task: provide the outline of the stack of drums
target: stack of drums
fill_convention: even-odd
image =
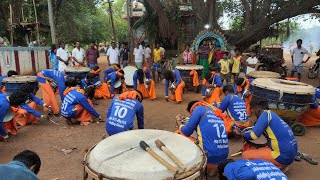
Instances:
[[[290,125],[297,127],[297,129],[293,129],[295,134],[302,135],[301,133],[305,131],[304,127],[301,127],[301,124],[298,125],[294,122],[298,116],[307,111],[313,102],[313,96],[315,93],[313,86],[302,83],[279,79],[263,78],[256,78],[252,83],[252,92],[253,98],[267,99],[269,108],[276,113]]]
[[[20,86],[26,83],[28,83],[33,86],[36,91],[38,91],[39,88],[38,83],[36,80],[36,76],[19,76],[13,75],[15,76],[8,77],[3,79],[2,82],[5,83],[6,92],[7,94],[11,94],[16,91],[20,89]]]
[[[189,180],[201,177],[206,166],[207,159],[201,148],[187,138],[183,136],[170,132],[159,130],[144,129],[146,130],[134,130],[128,131],[111,136],[105,139],[90,149],[85,156],[84,179],[96,180],[107,179],[124,179],[145,180],[176,179],[180,179]],[[178,169],[178,167],[164,152],[157,148],[154,142],[158,139],[161,140],[172,153],[188,168],[183,173],[181,169],[176,175],[170,171],[147,152],[140,148],[139,142],[143,140],[149,145],[152,150],[169,163]]]
[[[186,87],[186,89],[191,90],[196,90],[198,93],[200,89],[200,86],[197,87],[197,88],[193,86],[193,77],[189,75],[192,70],[196,70],[197,71],[200,84],[201,84],[201,79],[203,71],[203,66],[199,65],[179,65],[175,67],[177,68],[175,69],[179,70],[181,76],[185,83]]]
[[[90,72],[90,68],[86,67],[80,67],[76,68],[72,67],[66,67],[65,71],[68,76],[73,78],[77,77],[76,76],[81,78],[82,79],[86,77],[86,74]]]

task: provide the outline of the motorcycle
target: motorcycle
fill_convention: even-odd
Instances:
[[[318,57],[319,55],[319,57],[315,62],[315,63],[310,65],[309,69],[308,78],[312,79],[316,79],[314,78],[318,77],[319,73],[320,73],[320,48],[319,50],[316,54]]]
[[[281,78],[283,78],[287,77],[287,73],[288,69],[285,63],[285,61],[284,59],[278,60],[274,60],[266,56],[262,55],[261,54],[258,58],[260,62],[260,64],[257,69],[259,71],[269,71],[276,72],[280,74]]]

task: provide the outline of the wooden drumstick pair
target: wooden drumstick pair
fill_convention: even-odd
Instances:
[[[162,158],[150,148],[150,146],[144,141],[142,141],[139,143],[141,148],[146,151],[153,157],[162,164],[168,169],[175,174],[177,174],[179,170],[173,166],[165,160]],[[163,151],[173,160],[175,164],[177,164],[179,168],[181,168],[184,172],[187,168],[171,153],[171,151],[167,149],[163,142],[159,141],[161,140],[156,140],[155,142],[158,148]]]

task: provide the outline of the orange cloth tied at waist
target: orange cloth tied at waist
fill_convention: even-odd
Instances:
[[[90,73],[92,73],[98,75],[99,75],[99,74],[101,71],[100,67],[99,69],[96,70],[96,71],[92,69],[91,68]]]
[[[202,100],[196,103],[192,106],[190,111],[192,115],[192,113],[193,111],[196,106],[203,106],[208,107],[213,111],[216,116],[221,118],[224,119],[228,117],[229,116],[225,114],[219,109],[206,102]]]
[[[193,77],[193,86],[196,87],[200,85],[199,80],[198,74],[196,70],[191,70],[190,75],[191,76]]]
[[[77,91],[83,94],[85,94],[84,90],[83,90],[78,87],[68,87],[70,88],[66,88],[66,90],[62,93],[66,96],[70,91],[74,90],[78,90]]]
[[[118,99],[121,100],[125,100],[126,98],[131,99],[137,99],[137,97],[138,95],[141,100],[142,98],[141,96],[137,91],[133,90],[129,90],[125,92],[120,95],[119,95]]]
[[[244,78],[244,80],[242,84],[240,85],[242,86],[237,86],[238,93],[239,92],[240,92],[244,89],[249,89],[250,85],[250,83],[248,79],[246,78]]]

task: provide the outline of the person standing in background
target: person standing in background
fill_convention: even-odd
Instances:
[[[200,47],[198,51],[199,56],[199,60],[198,64],[203,66],[204,67],[202,76],[203,78],[205,74],[209,72],[209,64],[208,59],[210,51],[210,47],[208,46],[207,41],[204,40],[202,45]]]
[[[243,59],[241,55],[240,50],[241,49],[237,48],[235,50],[236,55],[233,58],[231,62],[232,66],[232,72],[231,70],[234,80],[234,84],[237,80],[240,72],[241,61],[242,63]]]
[[[66,48],[65,50],[65,45],[62,41],[59,45],[60,47],[57,51],[57,52],[56,56],[59,61],[58,68],[59,71],[64,72],[65,69],[69,63],[69,59],[71,56],[68,50]]]
[[[214,52],[214,57],[215,59],[214,63],[214,67],[219,68],[219,63],[218,63],[220,60],[220,58],[221,60],[224,54],[224,51],[221,50],[221,46],[219,45],[217,45]]]
[[[256,66],[258,62],[258,59],[256,57],[256,53],[253,49],[253,51],[251,51],[251,56],[247,59],[245,63],[247,67],[246,70],[246,75],[247,75],[251,72],[256,70]]]
[[[311,56],[313,52],[313,45],[311,41],[310,42],[310,46],[309,44],[310,50]]]
[[[121,64],[120,63],[119,51],[118,48],[116,48],[114,40],[111,44],[111,46],[107,51],[107,61],[109,66],[113,66],[117,64]]]
[[[50,48],[49,53],[50,61],[52,65],[54,70],[58,71],[58,60],[56,56],[56,50],[57,52],[56,44],[52,44],[51,49]]]
[[[80,47],[80,42],[76,42],[76,46],[72,51],[72,61],[73,59],[72,63],[74,67],[84,67],[85,65],[85,54],[84,50]]]
[[[145,50],[145,57],[146,61],[145,62],[145,66],[149,69],[151,69],[152,63],[152,61],[151,56],[152,52],[150,48],[150,46],[151,45],[147,44]]]
[[[182,63],[187,64],[193,64],[193,58],[192,60],[193,56],[193,52],[190,50],[190,46],[188,43],[185,47],[185,51],[183,53],[183,58],[184,62]]]
[[[303,64],[308,62],[311,56],[310,52],[309,52],[303,47],[302,46],[302,40],[300,39],[298,39],[296,43],[297,43],[297,47],[292,50],[291,56],[292,60],[291,73],[291,77],[294,77],[295,72],[299,73],[298,74],[298,78],[300,82],[301,79],[301,75],[303,71]],[[306,61],[303,60],[306,53],[308,55],[308,59],[307,57]]]
[[[97,60],[99,57],[99,51],[95,48],[95,44],[93,41],[90,45],[90,47],[91,48],[87,49],[86,53],[85,57],[86,55],[86,59],[87,61],[88,67],[92,69],[93,67],[98,66],[98,64]]]
[[[122,58],[123,68],[127,66],[128,66],[129,61],[130,51],[128,47],[127,49],[127,43],[123,43],[123,47],[121,53]]]
[[[134,49],[134,54],[133,52],[135,64],[136,65],[138,69],[142,69],[143,68],[144,58],[144,51],[143,46],[138,43],[136,43],[136,47]]]

